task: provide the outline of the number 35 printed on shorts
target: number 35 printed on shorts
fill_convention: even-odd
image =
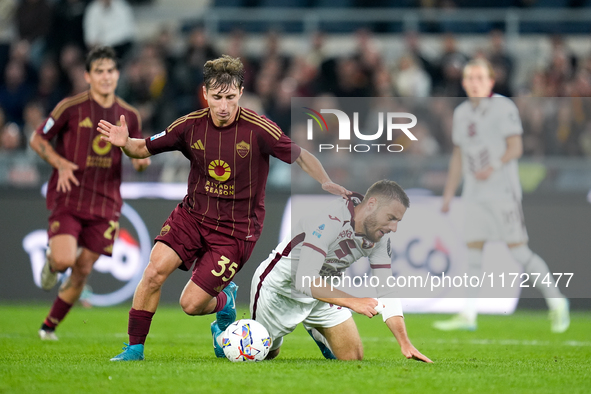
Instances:
[[[226,256],[221,256],[219,261],[217,263],[221,269],[219,271],[211,270],[212,274],[217,277],[223,276],[224,274],[229,273],[229,276],[225,276],[221,279],[225,282],[231,280],[236,273],[236,268],[239,266],[234,262],[230,262],[229,258],[225,257]]]

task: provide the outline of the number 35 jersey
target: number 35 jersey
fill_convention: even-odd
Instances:
[[[336,200],[328,205],[322,213],[304,217],[292,226],[291,234],[285,238],[259,267],[254,275],[260,275],[259,284],[274,288],[279,294],[291,298],[296,297],[301,302],[311,302],[315,300],[296,290],[296,276],[306,275],[326,277],[341,276],[348,267],[358,260],[364,257],[368,257],[373,273],[377,269],[391,275],[391,256],[390,237],[388,233],[378,242],[374,243],[355,233],[354,207],[362,201],[363,196],[359,194],[354,194],[349,197]],[[324,256],[324,260],[314,261],[301,261],[300,256],[303,248],[310,248]]]

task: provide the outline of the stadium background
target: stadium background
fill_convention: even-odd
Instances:
[[[543,108],[524,113],[525,132],[525,154],[520,164],[525,193],[524,208],[533,247],[556,271],[572,260],[589,259],[585,241],[591,211],[587,197],[591,184],[591,125],[588,112],[591,89],[591,2],[582,0],[462,1],[415,0],[362,2],[351,0],[265,0],[185,1],[132,1],[133,33],[113,43],[122,55],[119,95],[141,110],[146,137],[159,131],[179,116],[205,105],[199,97],[203,62],[222,53],[241,57],[247,68],[246,93],[241,104],[269,116],[290,134],[290,97],[332,94],[351,97],[462,97],[459,81],[463,64],[473,56],[485,56],[492,61],[498,76],[497,93],[544,102]],[[45,228],[47,213],[40,190],[51,170],[25,145],[29,135],[60,99],[88,88],[83,81],[83,55],[86,50],[84,14],[89,2],[69,0],[51,1],[5,1],[0,2],[0,193],[2,237],[0,243],[0,266],[7,273],[0,280],[0,300],[48,300],[54,297],[38,289],[32,280],[30,260],[22,245],[27,232]],[[407,155],[389,161],[387,175],[407,188],[419,188],[441,194],[451,143],[448,127],[425,129],[419,143],[406,146]],[[251,273],[275,245],[283,208],[290,192],[284,168],[274,160],[267,189],[267,215],[264,233],[247,267],[236,277],[240,285],[247,289]],[[188,161],[178,154],[157,155],[148,171],[136,175],[126,162],[124,180],[136,182],[187,182]],[[176,201],[151,197],[126,200],[143,218],[153,238]],[[164,288],[163,301],[175,303],[188,276],[178,271]],[[90,281],[106,287],[118,285],[109,275],[95,272]],[[365,180],[346,178],[344,184],[352,190],[365,190]],[[543,308],[543,301],[522,299],[520,307]],[[588,298],[573,300],[573,308],[590,309]],[[328,168],[338,183],[342,168]],[[239,302],[246,303],[248,291],[241,291]],[[318,188],[313,185],[301,192],[318,193]]]

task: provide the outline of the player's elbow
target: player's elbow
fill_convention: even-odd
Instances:
[[[300,154],[296,160],[295,162],[301,167],[303,168],[306,164],[307,160],[311,155],[311,153],[306,150],[307,149],[301,148],[301,150]]]
[[[38,145],[38,139],[40,138],[38,134],[35,132],[33,132],[28,142],[29,142],[29,146],[35,151]]]

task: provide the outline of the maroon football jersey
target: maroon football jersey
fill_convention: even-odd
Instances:
[[[71,192],[57,192],[58,171],[54,169],[49,182],[47,192],[47,207],[51,210],[63,206],[78,212],[106,218],[119,217],[122,204],[120,192],[122,150],[108,143],[100,140],[100,134],[97,130],[98,122],[103,119],[113,124],[118,124],[120,115],[124,115],[128,126],[130,137],[141,138],[141,120],[137,110],[118,97],[110,108],[104,108],[92,99],[89,91],[63,100],[54,108],[49,117],[36,131],[41,136],[48,141],[56,137],[55,146],[56,152],[79,167],[74,173],[81,186],[72,185]]]
[[[176,120],[164,131],[146,139],[147,148],[152,155],[166,151],[179,150],[191,161],[191,168],[188,183],[188,191],[182,205],[204,225],[231,236],[250,241],[256,241],[262,230],[265,212],[264,205],[265,189],[269,168],[269,155],[288,163],[293,163],[300,155],[302,149],[286,136],[276,124],[250,110],[239,107],[235,122],[223,127],[216,127],[211,118],[208,108],[191,113]]]

